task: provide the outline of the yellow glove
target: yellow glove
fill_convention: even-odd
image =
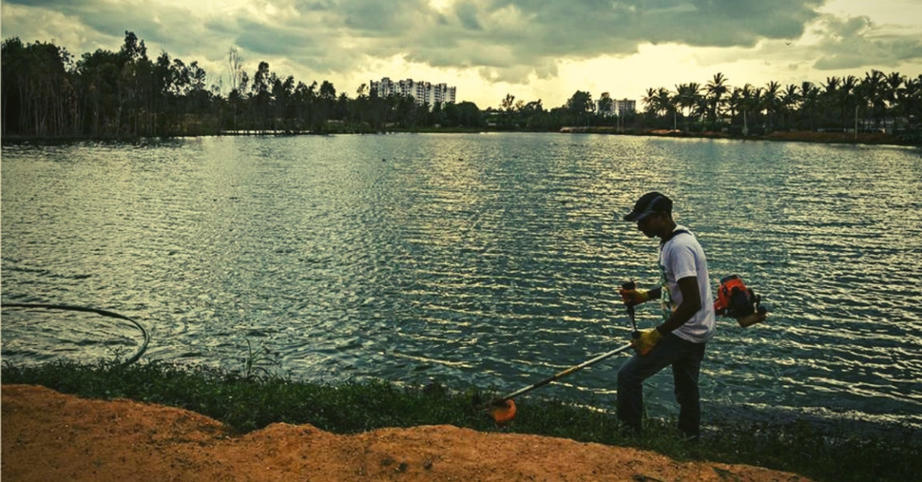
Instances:
[[[660,340],[662,337],[661,333],[655,329],[648,329],[648,330],[639,331],[640,335],[632,340],[632,344],[637,353],[641,356],[647,355]]]
[[[629,306],[637,305],[645,302],[649,300],[649,293],[647,290],[637,289],[631,289],[619,288],[619,293],[624,303]]]

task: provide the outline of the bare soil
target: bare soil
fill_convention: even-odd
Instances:
[[[806,480],[798,475],[749,466],[706,462],[679,462],[659,454],[629,448],[577,442],[566,439],[507,433],[485,433],[446,425],[383,429],[352,435],[336,435],[308,425],[275,424],[244,435],[235,435],[224,425],[207,417],[186,410],[126,400],[103,401],[83,399],[36,386],[2,385],[2,480],[37,480],[447,480],[475,481],[484,480],[682,480],[785,481]]]

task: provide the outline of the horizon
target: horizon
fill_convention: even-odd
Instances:
[[[603,12],[589,2],[560,2],[529,9],[513,1],[420,0],[386,5],[361,0],[317,2],[280,0],[187,3],[171,0],[150,4],[94,0],[78,3],[13,0],[2,2],[3,39],[18,37],[24,42],[52,42],[76,56],[99,49],[118,51],[128,30],[145,42],[150,58],[164,52],[187,63],[195,61],[208,72],[208,85],[227,77],[227,51],[238,48],[244,70],[252,75],[260,61],[267,61],[273,73],[307,83],[327,81],[353,99],[359,86],[384,77],[441,83],[457,87],[457,102],[472,101],[481,109],[498,108],[507,94],[525,102],[541,100],[546,109],[563,105],[575,91],[589,92],[594,101],[605,91],[614,99],[631,99],[641,104],[646,89],[696,82],[702,85],[721,72],[729,85],[761,87],[771,81],[787,84],[808,81],[820,85],[827,77],[862,76],[873,69],[915,77],[922,74],[922,2],[889,0],[868,4],[852,0],[788,0],[768,6],[756,1],[733,3],[733,8],[724,10],[678,1],[663,0],[657,9],[617,1]]]

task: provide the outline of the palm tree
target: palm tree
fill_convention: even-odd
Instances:
[[[791,121],[791,117],[796,110],[796,107],[801,98],[800,94],[798,92],[798,87],[794,84],[788,84],[781,93],[780,98],[780,103],[783,114],[783,121],[785,128],[790,128]]]
[[[894,113],[906,119],[906,121],[911,123],[914,112],[918,112],[920,103],[920,98],[922,98],[922,74],[917,78],[905,78],[901,87],[896,90],[894,97],[893,109]]]
[[[676,96],[673,96],[668,89],[661,87],[655,91],[655,94],[653,104],[655,107],[656,112],[664,112],[664,114],[673,113],[673,129],[675,129],[676,123]]]
[[[886,76],[884,87],[883,99],[886,103],[885,114],[892,119],[895,117],[895,109],[897,102],[897,96],[906,80],[905,76],[902,75],[897,72],[892,72]]]
[[[922,119],[922,74],[914,78],[908,78],[904,80],[902,87],[898,89],[896,94],[895,109],[905,120],[909,125],[918,127],[919,120]]]
[[[857,114],[858,102],[858,92],[855,90],[858,85],[858,80],[855,76],[849,75],[843,79],[839,91],[838,104],[841,114],[841,122],[844,130],[846,129],[847,119],[853,107]]]
[[[701,119],[706,119],[707,116],[710,110],[710,104],[708,99],[703,95],[697,96],[697,100],[696,104],[693,108],[693,115],[698,119],[700,124]],[[708,126],[709,130],[712,126]]]
[[[811,82],[805,80],[800,87],[800,97],[802,102],[800,112],[809,114],[810,126],[811,130],[816,130],[816,112],[820,103],[820,89]]]
[[[865,78],[860,82],[860,88],[856,90],[855,94],[856,100],[855,106],[856,110],[855,114],[857,123],[858,110],[862,107],[871,111],[871,115],[875,122],[875,126],[879,127],[880,121],[886,110],[886,79],[883,73],[877,70],[873,70],[865,74]]]
[[[676,98],[676,103],[683,111],[683,115],[686,119],[686,132],[688,129],[688,117],[691,110],[699,104],[700,92],[700,84],[692,82],[687,84],[680,84],[676,86],[677,93]]]
[[[763,92],[761,102],[767,113],[769,125],[768,127],[769,131],[774,130],[774,118],[780,106],[780,101],[779,97],[780,91],[780,84],[775,81],[770,81]]]
[[[752,121],[758,125],[761,124],[764,129],[765,124],[763,119],[760,123],[760,117],[765,109],[765,98],[763,88],[754,88],[751,92],[748,111],[752,113],[753,115]]]
[[[897,92],[906,81],[906,77],[898,72],[892,72],[886,76],[886,91],[889,95],[885,98],[891,108],[893,103]]]
[[[834,111],[837,106],[837,98],[840,79],[834,76],[832,77],[827,77],[826,81],[821,94],[823,114],[823,120],[825,124],[829,115],[829,111]]]
[[[754,107],[754,93],[752,86],[747,83],[741,88],[734,92],[738,100],[737,101],[738,108],[743,117],[743,124],[742,133],[744,136],[749,134],[749,113]]]
[[[659,113],[659,107],[657,101],[657,96],[658,92],[657,89],[651,87],[646,90],[646,94],[641,101],[644,103],[646,113],[655,115]]]
[[[728,92],[728,88],[726,84],[727,79],[722,73],[718,72],[712,79],[706,86],[706,91],[709,108],[708,111],[708,120],[714,124],[720,116],[720,106],[722,96]]]
[[[742,89],[735,87],[730,91],[730,95],[726,102],[728,107],[730,111],[731,125],[738,115],[741,109],[741,95]]]

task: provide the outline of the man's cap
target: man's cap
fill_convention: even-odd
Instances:
[[[626,221],[639,221],[654,213],[671,213],[673,203],[668,197],[658,192],[648,192],[639,198],[635,204],[632,211],[622,218]]]

